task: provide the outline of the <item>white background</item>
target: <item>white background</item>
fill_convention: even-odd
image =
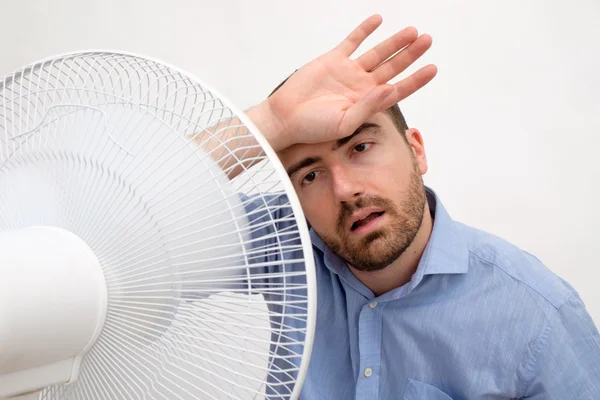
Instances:
[[[538,256],[546,265],[578,289],[596,322],[600,324],[600,265],[597,252],[600,229],[600,163],[597,155],[600,138],[600,1],[516,0],[491,1],[469,0],[406,1],[342,0],[263,1],[223,0],[122,0],[84,1],[0,0],[0,75],[41,58],[58,53],[92,48],[119,49],[150,55],[187,70],[218,89],[242,109],[262,100],[278,82],[304,63],[330,49],[369,14],[380,13],[384,18],[384,24],[362,50],[409,24],[434,36],[434,46],[419,65],[436,63],[440,73],[427,88],[400,104],[411,127],[417,127],[424,135],[430,168],[425,182],[437,191],[453,218],[501,236]]]

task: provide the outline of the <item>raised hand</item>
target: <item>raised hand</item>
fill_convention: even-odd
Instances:
[[[287,82],[273,94],[263,106],[267,109],[271,116],[270,127],[277,126],[278,136],[275,141],[280,149],[284,148],[296,143],[315,143],[333,140],[349,135],[368,118],[374,114],[384,110],[406,98],[431,81],[438,71],[434,65],[428,65],[396,83],[388,83],[405,70],[427,51],[432,43],[431,37],[425,34],[419,36],[417,30],[412,27],[405,28],[355,59],[350,58],[367,37],[373,33],[382,23],[382,18],[378,15],[374,15],[364,21],[333,49],[305,65],[289,78]]]

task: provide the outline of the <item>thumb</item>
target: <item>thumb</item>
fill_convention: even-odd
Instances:
[[[374,88],[355,104],[346,110],[343,121],[340,125],[340,130],[344,132],[351,132],[355,130],[370,117],[379,111],[381,104],[395,88],[389,84],[383,84]]]

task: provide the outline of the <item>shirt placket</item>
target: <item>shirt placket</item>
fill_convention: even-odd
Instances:
[[[372,300],[362,307],[359,318],[359,343],[360,365],[356,388],[356,399],[379,399],[379,386],[381,370],[381,345],[383,310],[385,303],[378,302],[377,300]]]

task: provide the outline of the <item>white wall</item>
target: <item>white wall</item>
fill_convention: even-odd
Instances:
[[[315,0],[292,1],[270,0],[173,0],[169,1],[129,0],[82,1],[0,0],[0,75],[54,53],[91,48],[113,48],[151,55],[187,70],[213,85],[243,109],[262,99],[280,80],[300,65],[332,47],[366,16],[376,12],[383,14],[384,23],[369,45],[410,24],[434,36],[434,47],[421,63],[436,62],[441,72],[432,84],[401,105],[411,126],[419,128],[425,137],[430,167],[425,181],[436,190],[454,218],[502,236],[535,254],[581,293],[596,322],[600,323],[600,268],[596,247],[600,232],[600,167],[596,150],[600,143],[600,73],[600,3],[596,0],[561,1],[557,0],[508,0],[500,1],[460,0],[415,1]]]

